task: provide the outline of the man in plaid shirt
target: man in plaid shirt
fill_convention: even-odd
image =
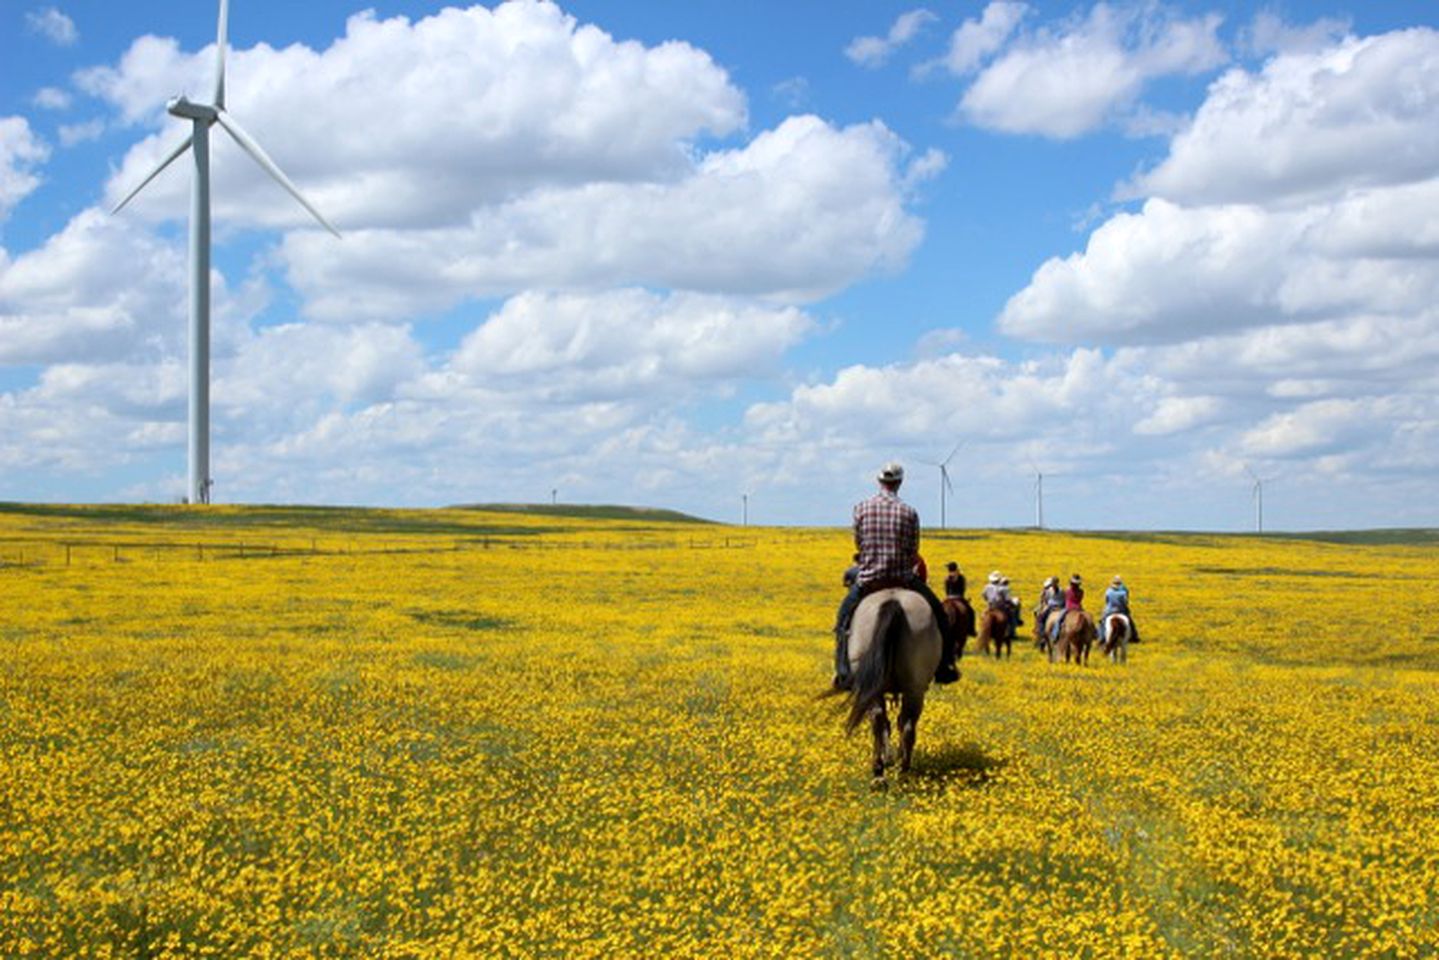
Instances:
[[[929,602],[943,640],[941,661],[936,672],[936,682],[949,683],[958,679],[955,657],[956,645],[948,620],[938,599],[915,571],[919,542],[919,519],[914,508],[900,500],[897,493],[905,475],[902,466],[890,462],[877,475],[880,492],[856,505],[853,510],[855,543],[858,549],[858,573],[839,610],[835,630],[836,636],[835,685],[841,688],[849,683],[848,632],[853,613],[863,596],[878,589],[899,587],[917,592]]]

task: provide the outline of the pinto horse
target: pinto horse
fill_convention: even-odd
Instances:
[[[1096,627],[1094,621],[1087,612],[1081,609],[1073,609],[1068,612],[1061,626],[1057,645],[1051,652],[1051,662],[1057,662],[1061,656],[1065,663],[1074,662],[1081,665],[1087,665],[1090,649],[1096,638]]]
[[[941,604],[956,638],[956,657],[962,657],[969,637],[976,637],[975,615],[972,607],[966,599],[956,596],[947,596]]]
[[[1112,613],[1103,618],[1104,632],[1100,646],[1101,652],[1107,656],[1111,662],[1122,663],[1127,662],[1127,651],[1132,635],[1132,626],[1128,616],[1121,613]]]
[[[885,696],[896,697],[900,703],[898,761],[902,773],[909,770],[925,696],[940,660],[942,645],[940,631],[928,602],[920,594],[904,589],[882,589],[864,598],[856,609],[851,627],[848,651],[853,677],[844,693],[850,704],[845,730],[852,733],[868,718],[873,732],[872,774],[877,784],[882,784],[886,766],[894,761]]]
[[[978,648],[980,653],[988,655],[993,645],[993,655],[997,660],[1001,655],[1001,645],[1012,655],[1012,644],[1009,627],[1009,612],[1001,606],[990,606],[981,617],[978,633]]]

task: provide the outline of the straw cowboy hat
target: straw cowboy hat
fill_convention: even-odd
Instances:
[[[903,481],[904,477],[904,469],[899,463],[891,461],[883,466],[876,476],[877,481],[881,483],[899,483]]]
[[[1112,579],[1112,583],[1115,585],[1122,585],[1123,583],[1121,576],[1117,574],[1115,574]]]
[[[999,583],[1001,578],[999,571],[992,571],[987,578],[989,583]]]
[[[1076,573],[1072,575],[1070,579],[1070,583],[1077,585],[1081,583],[1082,579],[1080,575]]]

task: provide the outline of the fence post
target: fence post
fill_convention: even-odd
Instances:
[[[66,566],[69,567],[71,564],[71,545],[66,542],[65,547]]]

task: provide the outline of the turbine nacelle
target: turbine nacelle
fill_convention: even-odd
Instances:
[[[213,123],[217,120],[219,111],[215,107],[190,101],[184,95],[172,98],[167,104],[167,112],[174,116],[192,120]]]

